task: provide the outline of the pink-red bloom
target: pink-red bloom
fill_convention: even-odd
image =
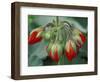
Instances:
[[[86,41],[86,37],[81,33],[80,32],[80,36],[83,43]]]
[[[42,28],[37,28],[33,30],[30,34],[28,38],[28,43],[30,44],[34,44],[41,41],[42,39],[42,35],[41,34],[43,30]]]
[[[62,56],[62,48],[60,44],[54,43],[56,44],[49,44],[47,48],[48,53],[50,57],[53,61],[58,62],[60,57],[61,54]]]
[[[73,58],[76,57],[77,53],[77,48],[75,44],[72,40],[68,40],[66,43],[65,48],[65,54],[68,60],[71,61],[72,61]]]
[[[74,29],[73,34],[74,34],[73,38],[75,42],[79,49],[80,48],[81,48],[84,43],[86,42],[86,37],[83,35],[84,34],[77,29]]]

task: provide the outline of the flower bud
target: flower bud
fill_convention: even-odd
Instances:
[[[51,36],[51,32],[49,30],[48,32],[44,32],[43,36],[45,40],[49,40]]]
[[[73,32],[73,36],[74,34],[73,38],[76,43],[76,44],[80,49],[85,42],[86,40],[86,38],[82,33],[82,32],[77,29],[74,29]]]
[[[73,58],[76,57],[77,53],[77,49],[76,45],[72,40],[68,40],[66,43],[65,48],[65,54],[69,61],[72,61]]]
[[[35,28],[37,29],[33,29],[28,38],[28,43],[30,44],[34,44],[41,41],[42,39],[42,35],[41,34],[43,30],[43,28]]]
[[[73,38],[78,48],[81,48],[83,44],[83,43],[80,36],[76,35],[77,36],[73,36]]]
[[[52,60],[56,62],[58,62],[61,54],[62,55],[62,46],[60,44],[56,43],[52,45],[52,48],[51,45],[49,45],[50,47],[47,48],[50,48],[50,50],[48,49],[48,53]],[[51,48],[50,47],[51,47]]]
[[[80,32],[80,36],[83,43],[86,41],[86,37],[81,33]]]

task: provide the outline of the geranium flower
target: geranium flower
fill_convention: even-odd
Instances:
[[[60,44],[57,43],[53,44],[52,43],[52,47],[50,43],[49,46],[47,48],[48,53],[50,57],[53,61],[58,62],[60,57],[61,54],[62,56],[62,48]]]
[[[79,34],[83,43],[86,41],[86,37],[81,33]]]
[[[73,38],[76,43],[76,44],[80,49],[85,42],[86,40],[86,37],[83,35],[84,34],[77,29],[74,29],[73,32]]]
[[[30,44],[34,44],[40,42],[42,39],[42,35],[41,34],[43,30],[43,28],[35,28],[37,29],[33,29],[28,38],[28,43]]]
[[[76,45],[72,40],[68,40],[66,43],[65,48],[65,54],[68,60],[71,61],[72,61],[73,58],[76,57],[77,53],[77,49]]]

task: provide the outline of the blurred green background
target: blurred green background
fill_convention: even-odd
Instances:
[[[33,45],[28,45],[28,66],[41,66],[56,65],[65,65],[80,64],[87,64],[88,62],[88,55],[87,44],[87,40],[79,51],[78,56],[71,61],[73,62],[69,62],[66,57],[62,56],[64,57],[60,58],[61,63],[60,61],[59,64],[57,64],[53,61],[49,57],[46,51],[46,47],[45,47],[48,43],[46,41],[42,40],[42,41]],[[53,18],[54,20],[56,16],[52,16],[40,15],[28,15],[28,37],[29,35],[29,34],[32,30],[41,26],[43,26],[51,22],[52,22]],[[70,22],[75,27],[81,30],[87,38],[88,40],[87,31],[88,19],[85,17],[71,17],[63,16],[59,16],[59,20],[62,21],[66,20]],[[63,64],[62,62],[63,60]]]

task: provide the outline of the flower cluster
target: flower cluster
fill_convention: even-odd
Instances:
[[[49,56],[53,61],[58,62],[59,62],[60,57],[63,55],[65,55],[68,60],[70,61],[77,56],[79,50],[85,42],[86,40],[86,36],[84,36],[84,35],[79,29],[75,28],[73,28],[73,26],[67,21],[59,21],[58,18],[55,20],[54,19],[52,23],[48,23],[45,27],[41,28],[42,27],[34,29],[33,30],[30,34],[28,39],[28,43],[30,44],[34,44],[41,41],[43,39],[49,42],[48,46],[47,46],[46,50]]]

